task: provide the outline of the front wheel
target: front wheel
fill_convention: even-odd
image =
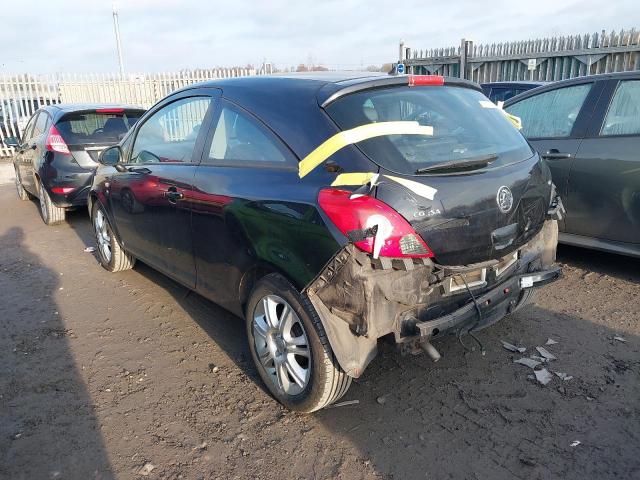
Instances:
[[[15,182],[17,193],[20,199],[24,201],[29,200],[30,196],[22,184],[20,177],[18,168],[14,166],[15,172]]]
[[[308,413],[318,410],[336,401],[345,394],[351,383],[351,379],[340,367],[335,358],[321,322],[311,303],[296,290],[285,278],[278,274],[271,274],[262,278],[254,288],[247,306],[246,322],[249,345],[253,359],[261,377],[272,395],[283,405],[292,410]]]
[[[107,219],[106,214],[102,206],[96,201],[93,207],[91,216],[95,234],[99,259],[102,267],[111,272],[116,272],[131,269],[135,263],[135,258],[123,249],[120,244]]]

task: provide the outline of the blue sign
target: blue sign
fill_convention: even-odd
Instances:
[[[396,69],[397,74],[404,74],[405,72],[405,65],[402,63],[398,63]]]

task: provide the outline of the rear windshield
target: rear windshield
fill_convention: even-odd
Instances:
[[[432,135],[397,134],[372,138],[358,143],[362,151],[377,164],[389,170],[404,174],[415,174],[420,169],[439,164],[466,161],[495,156],[490,167],[521,161],[531,157],[533,152],[522,135],[507,119],[503,113],[480,92],[468,88],[440,86],[430,87],[410,87],[406,86],[372,90],[351,94],[335,101],[327,107],[326,111],[343,131],[370,123],[397,121],[413,121],[432,128]]]
[[[135,110],[109,113],[95,112],[73,113],[65,115],[56,125],[56,128],[68,144],[98,144],[106,142],[118,142],[130,128],[134,125],[144,112]]]

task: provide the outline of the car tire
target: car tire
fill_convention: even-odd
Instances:
[[[519,298],[517,303],[511,313],[515,313],[525,307],[532,302],[535,297],[535,288],[529,288],[522,291]]]
[[[104,208],[96,201],[92,208],[91,220],[96,238],[98,257],[101,264],[105,269],[111,272],[118,272],[131,269],[135,264],[135,258],[123,249],[116,235],[113,231],[110,225]]]
[[[18,169],[14,165],[15,175],[15,181],[17,193],[19,198],[24,201],[29,200],[31,197],[22,184],[19,173]]]
[[[64,222],[66,213],[64,208],[60,208],[53,204],[49,195],[42,183],[40,181],[38,188],[39,199],[41,216],[45,224],[51,226],[60,224]]]
[[[315,310],[306,296],[300,294],[292,284],[279,274],[269,274],[258,281],[251,294],[246,309],[246,325],[250,352],[261,378],[274,398],[290,410],[307,413],[318,410],[336,401],[346,393],[352,380],[340,367],[333,353],[322,324]],[[306,356],[296,354],[306,349]],[[306,376],[299,373],[306,372]]]

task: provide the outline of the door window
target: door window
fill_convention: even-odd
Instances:
[[[523,127],[523,134],[528,138],[558,138],[569,137],[574,124],[592,85],[592,83],[559,88],[527,98],[506,108],[507,112],[521,118]]]
[[[39,115],[40,114],[36,114],[30,119],[22,134],[22,143],[24,144],[29,140],[32,138],[32,134],[34,126],[35,122],[36,124],[36,119]]]
[[[621,81],[618,86],[612,100],[600,133],[602,135],[629,135],[640,134],[640,80],[633,80],[631,81]]]
[[[38,137],[43,134],[46,130],[48,123],[49,117],[45,112],[40,112],[37,119],[35,123],[34,130],[32,136],[33,138]]]
[[[209,160],[216,163],[223,162],[232,165],[241,162],[267,162],[283,164],[287,161],[288,154],[273,135],[255,119],[238,109],[226,106],[221,111],[212,140],[209,155]]]
[[[134,141],[130,163],[185,163],[192,162],[196,140],[211,102],[211,97],[191,97],[176,101],[162,108],[148,118],[140,128]]]

